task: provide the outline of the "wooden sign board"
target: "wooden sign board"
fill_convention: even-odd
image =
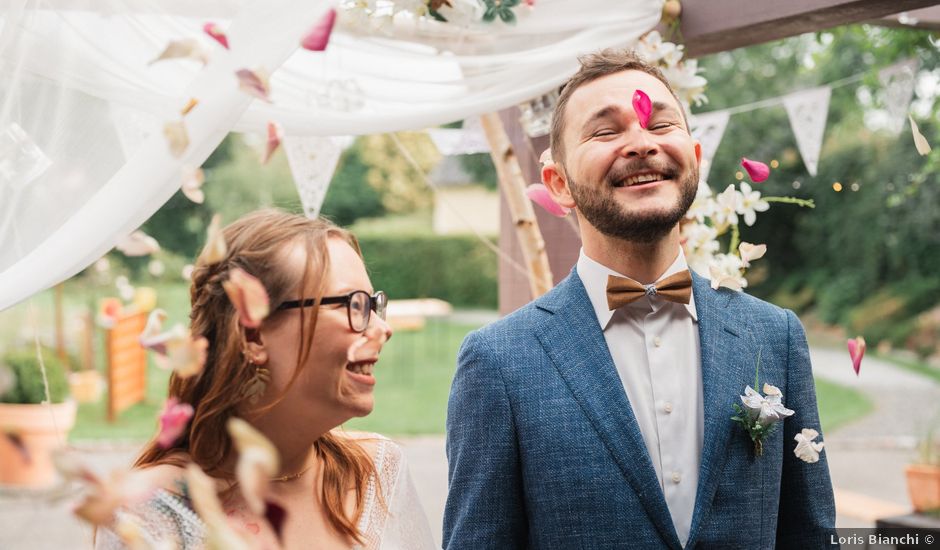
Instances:
[[[148,316],[146,311],[121,317],[106,332],[106,348],[108,371],[108,420],[113,423],[119,414],[131,406],[144,400],[146,392],[147,353],[139,342],[139,336],[144,330]]]

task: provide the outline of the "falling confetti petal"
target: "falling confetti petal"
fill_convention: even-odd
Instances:
[[[803,428],[800,433],[795,435],[794,439],[797,443],[794,453],[798,458],[808,463],[816,463],[819,459],[819,453],[823,450],[824,442],[818,442],[812,441],[820,434],[816,430],[809,428]]]
[[[866,350],[866,344],[865,339],[861,336],[857,336],[856,338],[847,340],[848,349],[853,364],[853,368],[857,376],[859,375],[861,362]]]
[[[152,64],[162,60],[184,58],[192,59],[200,62],[204,65],[208,63],[209,59],[209,52],[200,41],[192,38],[176,40],[171,41],[159,56],[148,64]]]
[[[383,344],[387,341],[388,333],[378,326],[371,326],[348,348],[347,355],[347,362],[352,363],[370,361],[377,361]]]
[[[187,166],[183,168],[183,174],[181,190],[186,197],[193,202],[201,205],[205,199],[204,192],[200,189],[205,180],[204,171],[200,168],[193,169]]]
[[[248,328],[258,328],[262,321],[270,313],[269,298],[267,292],[263,284],[258,279],[237,267],[230,270],[228,280],[222,283],[224,289],[234,307],[238,313],[241,324]]]
[[[261,160],[261,164],[264,165],[268,163],[275,152],[280,146],[283,135],[283,130],[280,124],[270,120],[267,125],[267,141],[265,150]]]
[[[648,121],[650,116],[652,107],[650,99],[646,93],[639,89],[635,91],[632,100],[632,104],[638,118],[639,123],[642,128],[647,128]]]
[[[206,22],[203,27],[204,32],[227,49],[229,49],[228,39],[226,35],[219,26],[211,22]]]
[[[197,98],[190,98],[185,106],[181,110],[181,116],[185,116],[191,112],[193,108],[197,106],[199,102]]]
[[[134,231],[134,232],[118,241],[115,247],[121,252],[130,257],[136,257],[149,255],[160,250],[160,246],[154,238],[147,235],[141,231]]]
[[[931,152],[931,147],[927,140],[921,133],[914,119],[909,115],[910,122],[914,141],[917,152],[922,156],[925,156]]]
[[[758,183],[765,181],[769,176],[770,170],[768,166],[761,162],[752,160],[742,157],[741,164],[745,169],[753,182]]]
[[[739,246],[739,252],[744,267],[749,267],[751,261],[758,259],[764,256],[767,250],[766,244],[755,245],[751,243],[741,242]]]
[[[267,73],[262,69],[255,70],[245,69],[241,69],[235,72],[238,79],[240,89],[257,98],[270,103],[269,95],[270,91],[269,79]]]
[[[227,520],[216,490],[215,482],[194,463],[189,463],[186,467],[186,481],[188,493],[191,498],[194,509],[206,527],[206,548],[224,548],[228,550],[248,550],[256,546],[247,542],[234,530]]]
[[[255,514],[262,515],[265,510],[265,495],[270,478],[277,474],[279,466],[279,459],[277,451],[273,444],[260,432],[245,421],[237,417],[231,417],[227,423],[227,429],[239,454],[236,470],[236,476],[246,503]]]
[[[151,311],[143,331],[138,338],[143,347],[154,350],[162,354],[166,354],[165,341],[157,340],[162,337],[163,325],[167,318],[167,313],[162,309],[157,308]]]
[[[312,51],[323,51],[327,48],[336,18],[336,9],[330,8],[321,19],[303,38],[300,45],[305,49]]]
[[[190,142],[187,130],[182,120],[167,122],[164,126],[164,132],[170,152],[175,157],[179,157],[184,153]]]
[[[187,403],[181,403],[174,397],[168,398],[162,411],[159,417],[160,430],[156,440],[159,447],[163,449],[170,448],[183,434],[194,412],[192,406]]]
[[[545,186],[542,184],[531,184],[526,189],[526,194],[528,198],[553,215],[559,217],[563,217],[567,216],[570,210],[556,203]]]
[[[199,260],[206,265],[212,265],[220,262],[225,259],[227,252],[227,245],[221,229],[221,214],[215,214],[212,219],[207,232],[207,243],[200,256]]]

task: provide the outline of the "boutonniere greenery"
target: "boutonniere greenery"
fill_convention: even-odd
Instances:
[[[746,386],[744,395],[740,396],[741,404],[733,403],[732,407],[735,413],[731,418],[735,422],[740,423],[754,444],[755,456],[761,456],[763,451],[763,441],[778,427],[778,422],[794,414],[794,411],[787,408],[783,405],[783,393],[775,386],[765,383],[762,389],[763,395],[758,391],[759,383],[760,351],[758,355],[754,387]]]

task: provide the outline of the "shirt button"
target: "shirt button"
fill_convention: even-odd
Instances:
[[[679,472],[673,472],[672,477],[672,481],[677,484],[681,482],[681,476]]]
[[[662,343],[662,342],[661,338],[657,336],[653,340],[654,346],[658,348],[659,347],[661,347]]]
[[[673,411],[673,407],[671,403],[667,402],[663,405],[663,409],[665,413],[669,414]]]

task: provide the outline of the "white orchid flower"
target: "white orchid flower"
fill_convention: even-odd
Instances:
[[[738,249],[739,251],[742,263],[745,268],[750,267],[750,262],[759,259],[765,255],[767,250],[766,244],[760,244],[756,245],[748,242],[741,242]]]
[[[720,287],[724,287],[739,291],[747,286],[747,282],[740,272],[743,267],[741,260],[737,255],[729,254],[717,254],[712,257],[708,267],[712,288],[717,289]]]
[[[783,394],[777,387],[765,384],[764,389],[766,395],[763,396],[755,390],[749,386],[745,388],[745,395],[740,396],[743,404],[748,413],[752,418],[756,417],[759,424],[766,427],[794,414],[795,411],[786,408],[782,403]]]
[[[819,453],[823,450],[824,442],[817,442],[813,441],[819,434],[816,430],[809,428],[803,428],[800,433],[796,434],[794,438],[797,442],[794,454],[800,459],[808,463],[816,463],[819,459]]]
[[[716,197],[715,202],[715,210],[713,214],[713,219],[719,228],[724,226],[738,224],[738,219],[737,214],[741,207],[743,200],[743,196],[735,188],[731,183],[725,190]]]
[[[752,190],[748,182],[740,182],[741,192],[741,201],[737,206],[737,213],[744,216],[745,225],[752,226],[756,221],[756,212],[762,212],[767,211],[770,207],[769,203],[761,199],[761,192]]]

